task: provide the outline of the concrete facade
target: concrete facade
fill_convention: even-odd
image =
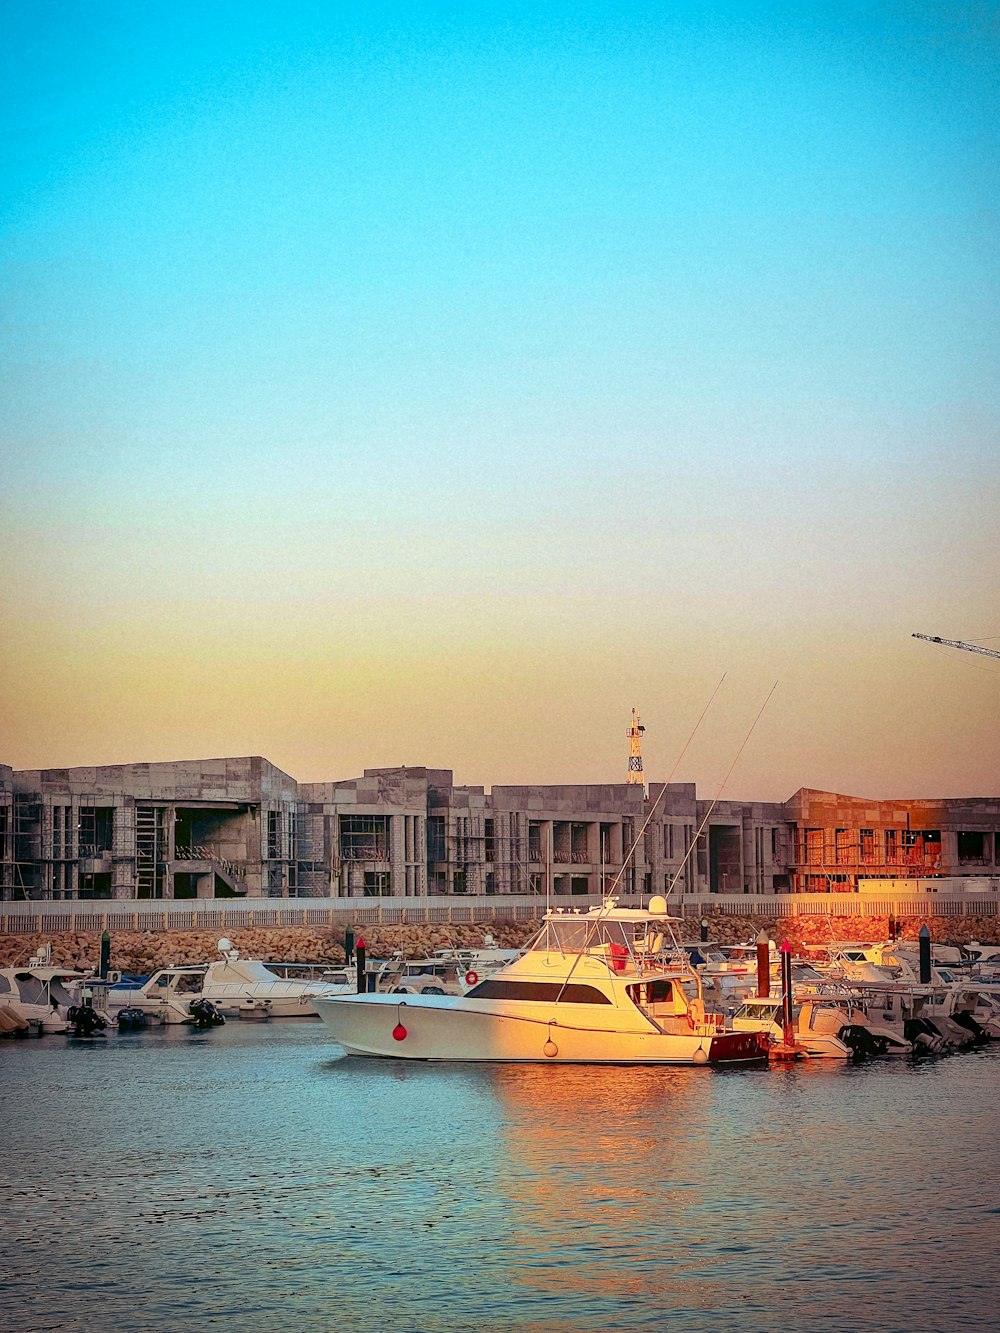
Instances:
[[[783,803],[699,801],[694,784],[607,785],[456,787],[451,770],[420,768],[371,769],[354,779],[302,784],[260,756],[160,763],[18,771],[0,764],[0,897],[6,900],[157,899],[240,897],[414,897],[525,893],[563,897],[612,891],[627,896],[669,891],[675,895],[857,892],[858,880],[988,877],[1000,871],[1000,798],[880,801],[803,789]]]

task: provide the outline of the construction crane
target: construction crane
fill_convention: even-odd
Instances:
[[[912,637],[933,643],[973,652],[1000,659],[1000,651],[987,648],[967,642],[950,640],[937,636],[931,636],[913,632]]]

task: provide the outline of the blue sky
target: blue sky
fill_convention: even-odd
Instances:
[[[4,693],[29,698],[0,719],[1,757],[20,766],[262,751],[302,778],[321,778],[393,761],[451,765],[465,781],[604,780],[617,776],[630,707],[641,708],[661,768],[723,669],[735,680],[716,740],[683,776],[706,781],[727,768],[742,722],[777,677],[772,741],[742,763],[746,789],[782,795],[801,784],[943,795],[997,787],[998,682],[968,661],[914,656],[913,629],[967,638],[998,635],[998,9],[980,4],[749,4],[634,6],[18,5],[0,10],[3,142],[2,268],[5,311],[0,555],[9,571]],[[898,739],[926,709],[929,673],[937,731],[916,751]],[[846,747],[838,718],[857,715],[856,739]]]

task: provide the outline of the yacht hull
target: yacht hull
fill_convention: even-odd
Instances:
[[[318,1013],[335,1040],[351,1055],[433,1061],[709,1065],[761,1063],[767,1060],[767,1042],[756,1033],[709,1032],[660,1033],[652,1027],[630,1030],[614,1024],[622,1018],[613,1011],[599,1015],[606,1026],[594,1026],[595,1014],[568,1013],[577,1006],[561,1005],[558,1019],[542,1004],[526,1002],[519,1013],[486,1001],[470,1001],[465,997],[414,997],[401,1000],[397,996],[371,994],[317,1000]]]

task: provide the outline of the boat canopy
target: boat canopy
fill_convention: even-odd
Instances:
[[[611,913],[593,912],[579,915],[551,913],[547,914],[538,933],[528,946],[529,952],[543,951],[569,955],[589,954],[607,957],[615,971],[622,971],[625,960],[631,961],[660,959],[679,950],[669,924],[671,919],[652,915],[647,912],[619,910]]]

